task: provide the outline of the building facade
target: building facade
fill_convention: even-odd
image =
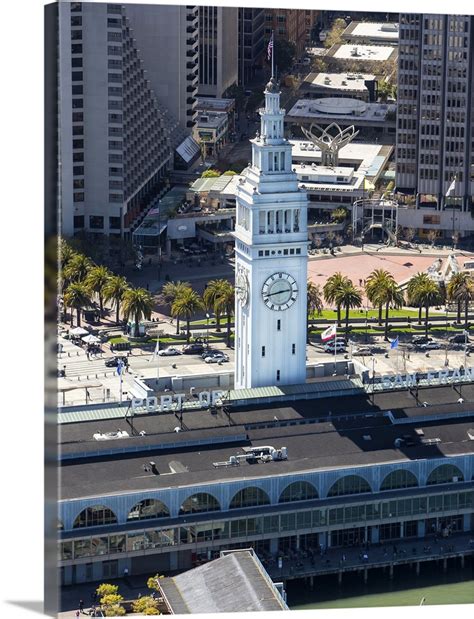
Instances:
[[[308,30],[311,31],[308,21],[311,22],[311,16],[305,13],[318,13],[314,11],[307,11],[300,9],[266,9],[265,18],[265,36],[268,41],[272,31],[274,31],[275,41],[284,40],[294,44],[296,58],[300,58],[303,55],[305,47],[308,41]]]
[[[292,169],[291,144],[284,137],[284,110],[280,108],[280,93],[278,85],[273,77],[265,88],[265,108],[261,109],[261,131],[252,141],[252,164],[244,170],[242,180],[237,189],[237,212],[235,234],[235,247],[236,301],[235,320],[237,337],[236,346],[235,384],[237,388],[304,383],[306,378],[306,296],[307,274],[307,193],[298,187],[298,179]]]
[[[238,58],[239,66],[238,74],[239,84],[245,86],[254,76],[256,71],[261,68],[265,49],[265,9],[239,8],[239,44],[238,48],[239,54]]]
[[[59,12],[59,84],[58,88],[60,139],[59,145],[61,233],[66,236],[84,233],[122,238],[128,235],[145,210],[149,201],[162,188],[171,160],[170,126],[161,110],[156,94],[147,75],[144,61],[124,4],[60,3]]]
[[[140,55],[146,68],[146,77],[156,97],[169,129],[172,148],[176,146],[192,133],[197,114],[196,109],[199,76],[198,68],[199,19],[197,6],[160,5],[135,5],[131,4],[126,6],[126,12],[140,51]]]
[[[401,192],[416,196],[416,208],[440,210],[457,208],[461,213],[464,231],[466,223],[473,230],[474,220],[470,221],[462,213],[470,213],[474,205],[473,193],[474,183],[472,168],[474,161],[474,99],[472,90],[474,75],[474,17],[465,15],[400,14],[397,117],[396,184]],[[452,213],[442,213],[438,226],[439,230],[451,230]],[[445,198],[448,188],[456,175],[454,197]]]
[[[172,412],[160,414],[160,431],[154,415],[136,415],[135,429],[152,435],[97,442],[91,437],[98,421],[90,420],[62,423],[62,484],[58,518],[61,583],[71,584],[121,576],[126,568],[131,575],[188,569],[200,561],[210,560],[226,549],[252,546],[262,560],[298,552],[339,549],[336,564],[344,551],[368,542],[373,546],[407,543],[410,556],[414,545],[433,543],[433,536],[453,537],[448,541],[465,550],[474,527],[472,412],[455,404],[425,408],[406,408],[407,392],[394,399],[393,394],[377,394],[377,407],[370,407],[366,397],[338,396],[333,392],[333,397],[297,403],[283,400],[272,405],[254,397],[252,407],[232,410],[233,428],[189,429],[203,413],[195,410],[184,414],[188,429],[169,442],[166,428],[177,421]],[[254,453],[285,443],[287,459],[247,463],[245,454]],[[101,429],[117,428],[117,419],[105,420],[101,411]],[[238,452],[241,464],[221,461]],[[441,395],[445,398],[454,391],[447,385]],[[159,447],[165,440],[167,453]],[[431,399],[421,391],[420,397]]]
[[[238,8],[226,7],[199,6],[199,15],[199,96],[223,97],[227,89],[238,82]]]

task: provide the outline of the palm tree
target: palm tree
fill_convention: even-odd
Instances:
[[[393,282],[389,282],[382,290],[383,300],[385,307],[385,326],[384,337],[387,342],[388,338],[388,333],[389,311],[390,307],[397,309],[402,307],[404,303],[404,297],[403,293],[398,286],[394,279]]]
[[[423,304],[420,302],[419,294],[420,290],[430,281],[431,281],[426,273],[421,273],[419,272],[410,279],[407,285],[407,303],[412,306],[419,308],[418,322],[421,326]]]
[[[122,276],[114,275],[108,278],[108,280],[103,289],[104,300],[107,301],[111,300],[114,302],[116,311],[116,323],[120,323],[120,305],[123,299],[125,293],[129,288],[129,284],[126,278]]]
[[[341,326],[341,304],[338,300],[340,297],[340,292],[349,279],[340,272],[337,272],[329,277],[324,285],[323,290],[324,297],[327,303],[336,305],[337,315],[337,322],[338,326]]]
[[[85,278],[92,267],[92,263],[90,259],[83,254],[76,254],[71,257],[63,272],[63,278],[65,281],[65,286],[66,288],[70,282],[82,282]]]
[[[469,297],[470,282],[472,279],[468,273],[464,272],[460,272],[453,275],[447,286],[447,297],[450,302],[455,302],[457,305],[457,322],[460,323],[461,319],[462,304],[466,297]]]
[[[231,317],[233,313],[235,305],[235,288],[226,280],[219,280],[224,283],[221,285],[219,295],[215,298],[214,307],[216,318],[218,314],[225,313],[227,318],[227,334],[226,338],[228,348],[231,344],[231,331],[230,327],[231,321]]]
[[[216,331],[220,331],[220,321],[222,310],[222,304],[216,304],[217,299],[225,292],[228,282],[226,279],[217,279],[209,281],[203,294],[203,299],[206,309],[214,312],[216,319]]]
[[[59,240],[58,246],[59,268],[61,273],[71,260],[76,254],[76,253],[68,243],[61,237]]]
[[[351,308],[359,308],[362,304],[362,295],[360,290],[354,286],[351,280],[345,277],[345,280],[336,293],[336,303],[345,307],[345,334],[346,340],[348,339],[349,329],[349,313]]]
[[[134,322],[134,335],[136,338],[139,334],[139,323],[142,318],[149,319],[153,308],[153,299],[149,292],[142,288],[130,288],[123,294],[123,305],[122,309],[124,317],[127,321],[132,317]]]
[[[166,304],[171,308],[176,299],[183,291],[187,290],[191,290],[191,285],[187,282],[178,281],[174,282],[168,282],[162,286],[162,291],[161,296],[165,304]],[[177,321],[176,330],[176,334],[179,335],[180,320],[178,316]]]
[[[457,321],[461,322],[461,310],[463,304],[464,306],[465,318],[464,320],[466,329],[468,324],[468,319],[469,305],[474,297],[474,280],[470,274],[463,272],[454,275],[448,284],[447,291],[449,299],[457,303]]]
[[[108,282],[111,275],[110,271],[104,266],[95,266],[89,270],[84,281],[89,288],[91,292],[97,294],[101,316],[103,316],[104,289]]]
[[[177,318],[180,317],[186,319],[187,343],[190,339],[190,321],[197,311],[204,308],[204,304],[200,296],[191,288],[184,290],[178,295],[173,303],[171,310],[173,316]]]
[[[77,326],[80,326],[81,322],[81,309],[91,304],[91,297],[88,288],[83,283],[77,282],[72,282],[67,288],[64,295],[64,302],[66,306],[76,310],[77,314]],[[72,323],[72,314],[71,316],[71,325]]]
[[[379,313],[378,320],[380,326],[382,323],[382,314],[383,306],[385,302],[384,295],[385,290],[393,286],[395,282],[393,275],[386,270],[382,269],[376,269],[370,273],[365,282],[365,290],[367,298],[373,306],[378,308]]]
[[[428,278],[428,280],[420,286],[417,292],[417,298],[420,306],[425,308],[425,335],[428,336],[428,332],[429,308],[440,303],[442,300],[442,294],[439,285],[434,281]]]
[[[320,286],[316,284],[310,280],[308,280],[307,287],[307,341],[309,344],[309,324],[310,318],[315,312],[319,315],[321,315],[323,308],[322,294]]]

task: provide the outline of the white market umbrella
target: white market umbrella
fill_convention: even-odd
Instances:
[[[100,342],[100,339],[97,337],[91,334],[86,335],[86,336],[81,338],[83,342],[90,344],[92,343],[96,343]]]
[[[81,336],[88,335],[89,333],[87,330],[81,327],[77,327],[75,328],[70,330],[69,334],[75,336]]]

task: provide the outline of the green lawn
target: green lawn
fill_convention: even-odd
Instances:
[[[389,318],[402,318],[404,317],[417,318],[419,313],[417,309],[403,308],[398,310],[392,309],[389,310]],[[337,317],[337,312],[334,310],[324,309],[320,315],[316,313],[311,317],[314,319],[322,318],[329,320],[335,320]],[[349,318],[365,318],[366,314],[365,310],[355,309],[349,311]],[[379,313],[377,309],[369,309],[367,313],[367,318],[378,318]],[[437,316],[444,315],[433,311],[429,315]],[[448,314],[448,317],[455,317],[457,313],[453,312]],[[345,319],[345,310],[341,309],[341,316]],[[383,319],[385,316],[385,310],[383,310]]]

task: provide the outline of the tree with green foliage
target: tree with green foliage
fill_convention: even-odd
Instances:
[[[236,173],[234,170],[228,169],[230,170],[227,170],[222,174],[228,176],[232,176],[237,175],[237,171]]]
[[[82,282],[86,277],[93,264],[90,259],[83,254],[74,254],[70,259],[64,269],[62,275],[64,282],[64,287],[68,287],[69,283],[76,282]]]
[[[215,178],[220,176],[221,175],[219,171],[214,169],[210,169],[205,171],[201,174],[201,178]]]
[[[179,295],[185,290],[191,289],[191,285],[187,282],[177,281],[170,281],[163,285],[161,293],[161,298],[165,304],[169,306],[170,310],[174,302]],[[176,334],[179,335],[180,323],[179,317],[177,317],[176,330]]]
[[[341,327],[341,310],[342,302],[340,299],[341,290],[345,287],[350,280],[340,272],[337,272],[330,276],[323,287],[323,294],[327,303],[336,305],[337,319],[337,325]]]
[[[310,280],[308,280],[307,285],[307,341],[309,344],[310,317],[317,313],[317,315],[321,315],[323,309],[323,305],[322,294],[320,286],[316,284]]]
[[[419,311],[418,318],[418,324],[421,325],[422,317],[422,313],[423,305],[422,305],[419,293],[420,291],[430,280],[427,274],[422,272],[419,272],[410,278],[407,284],[406,293],[407,291],[407,302],[409,306],[417,307]]]
[[[324,47],[329,48],[333,46],[342,42],[342,35],[347,26],[345,20],[341,18],[336,18],[333,22],[324,42]]]
[[[417,292],[418,303],[425,309],[425,335],[428,336],[429,324],[429,308],[442,302],[442,295],[440,287],[438,283],[428,278],[428,280],[421,284]]]
[[[454,274],[447,286],[447,296],[450,301],[457,303],[457,319],[459,323],[461,320],[461,309],[464,304],[464,312],[465,314],[464,321],[466,329],[468,324],[469,305],[474,297],[474,280],[471,275],[465,272]]]
[[[120,306],[125,293],[130,287],[126,278],[122,276],[112,275],[108,280],[103,289],[104,301],[114,301],[116,312],[116,323],[119,324],[120,320]]]
[[[107,583],[102,583],[104,584],[99,585],[96,590],[97,597],[98,597],[100,602],[102,602],[102,598],[106,596],[112,595],[116,595],[118,592],[118,585],[115,585]]]
[[[331,220],[337,223],[342,223],[347,219],[348,215],[348,210],[344,207],[340,207],[335,209],[331,212]]]
[[[172,304],[171,311],[173,317],[185,319],[186,321],[186,337],[188,344],[190,340],[190,323],[193,316],[200,310],[204,308],[204,304],[201,298],[192,288],[182,291]]]
[[[350,309],[359,308],[362,304],[362,295],[360,290],[356,288],[350,279],[346,277],[343,283],[336,291],[336,304],[345,308],[345,337],[347,342],[349,331],[349,319]]]
[[[151,596],[143,596],[138,599],[132,604],[133,612],[138,614],[149,615],[156,615],[160,614],[158,608],[158,604],[156,600]]]
[[[149,577],[147,581],[147,587],[152,590],[155,591],[159,592],[160,591],[159,586],[159,580],[165,577],[157,573],[154,577]]]
[[[60,237],[58,245],[59,270],[62,272],[76,254],[75,250],[71,246],[66,240]]]
[[[64,306],[76,310],[77,322],[77,326],[81,326],[81,310],[85,307],[91,306],[91,297],[88,289],[82,282],[74,282],[69,285],[64,294]],[[72,313],[71,315],[71,326],[72,324]]]
[[[214,308],[220,312],[226,314],[227,324],[226,343],[229,348],[231,344],[231,318],[233,314],[235,306],[235,290],[233,284],[232,286],[228,280],[220,280],[224,282],[218,291],[215,301]]]
[[[131,288],[125,292],[123,298],[123,314],[127,322],[131,317],[134,322],[134,335],[136,338],[139,334],[139,323],[141,319],[150,319],[153,308],[153,299],[149,292],[142,288]]]
[[[367,298],[374,308],[378,308],[378,324],[382,325],[382,314],[385,301],[384,293],[386,289],[391,287],[396,282],[393,276],[389,271],[382,269],[376,269],[370,273],[365,282],[365,291]]]
[[[385,307],[385,322],[384,337],[387,342],[388,340],[389,312],[390,308],[399,309],[403,306],[404,300],[404,296],[394,278],[393,281],[389,280],[382,290],[381,297],[380,297]]]
[[[203,299],[206,310],[214,313],[216,320],[216,331],[221,331],[220,323],[222,311],[222,307],[217,301],[218,297],[222,295],[228,283],[227,279],[216,279],[208,282],[203,294]]]
[[[88,272],[84,281],[86,285],[92,294],[96,294],[99,301],[100,315],[103,316],[104,310],[103,306],[104,298],[104,290],[108,282],[111,275],[110,271],[104,266],[93,266]]]

